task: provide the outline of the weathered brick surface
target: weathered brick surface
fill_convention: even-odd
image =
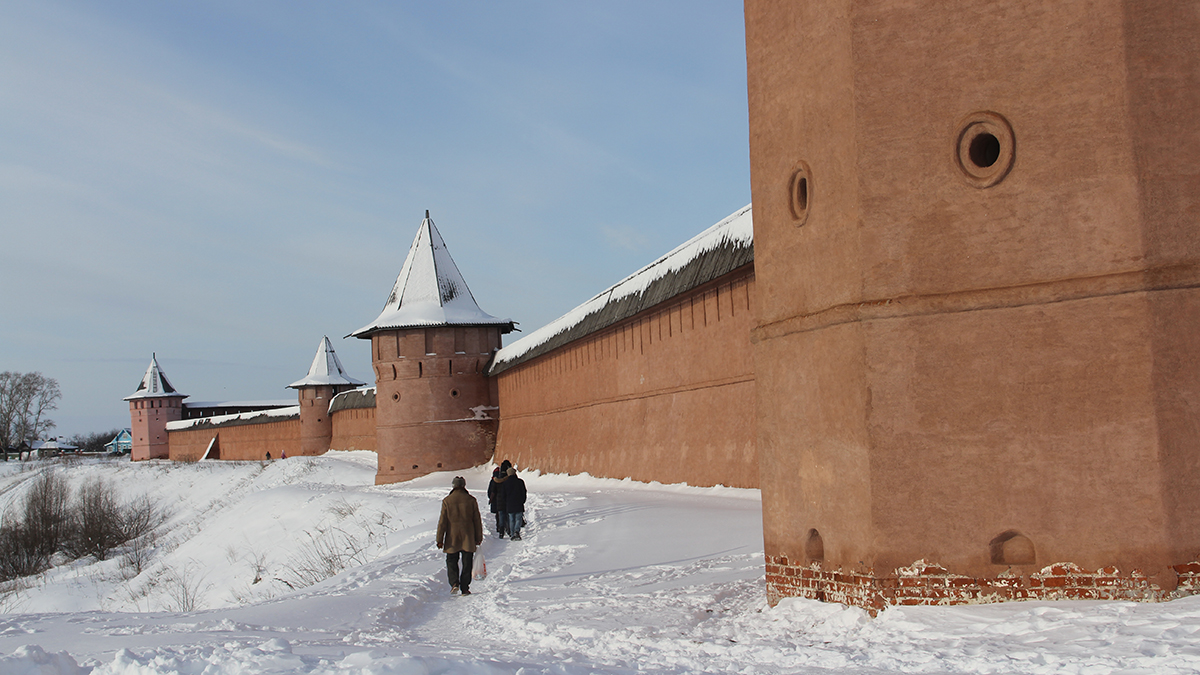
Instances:
[[[955,574],[940,566],[919,561],[910,566],[895,570],[889,575],[877,575],[871,570],[824,570],[819,562],[810,565],[790,564],[783,556],[766,556],[768,601],[773,605],[784,597],[802,597],[862,607],[875,614],[889,606],[941,605],[987,603],[1029,599],[1058,600],[1064,599],[1162,601],[1200,592],[1200,561],[1171,567],[1179,579],[1178,587],[1171,592],[1153,584],[1140,569],[1123,572],[1111,566],[1090,572],[1070,563],[1060,563],[1048,566],[1036,573],[1021,575],[1008,570],[994,578],[977,578]]]

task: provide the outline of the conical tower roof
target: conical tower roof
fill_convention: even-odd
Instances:
[[[353,378],[346,373],[327,336],[325,336],[319,345],[314,359],[306,377],[287,386],[291,388],[300,388],[306,386],[332,385],[337,386],[360,386],[367,383]]]
[[[129,400],[160,397],[176,397],[185,398],[189,395],[179,393],[168,380],[156,360],[156,354],[152,354],[151,362],[135,393],[122,399]]]
[[[404,328],[454,325],[496,325],[502,327],[502,332],[510,332],[515,324],[509,319],[502,319],[488,314],[479,308],[427,211],[382,313],[371,323],[350,334],[363,339],[378,331]]]

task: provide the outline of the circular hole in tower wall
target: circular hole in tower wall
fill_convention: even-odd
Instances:
[[[999,158],[1000,150],[999,140],[993,135],[985,132],[977,135],[970,141],[969,154],[970,159],[978,168],[987,168],[993,166]]]
[[[959,122],[954,136],[955,142],[954,161],[961,174],[970,185],[979,188],[991,187],[1004,179],[1012,169],[1015,159],[1015,138],[1011,125],[1002,115],[989,111],[977,111],[966,116]]]

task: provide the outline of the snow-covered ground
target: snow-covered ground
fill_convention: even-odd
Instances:
[[[523,541],[498,540],[489,534],[482,547],[491,573],[466,597],[450,597],[442,556],[432,541],[441,497],[448,493],[451,474],[438,474],[400,485],[374,486],[374,453],[331,453],[325,456],[260,463],[85,462],[66,469],[74,485],[93,474],[108,477],[128,498],[147,493],[172,509],[152,558],[140,574],[123,560],[63,564],[0,602],[0,675],[128,674],[247,675],[263,673],[388,674],[411,673],[854,673],[1200,673],[1200,597],[1153,605],[1119,602],[1035,602],[963,607],[890,609],[873,620],[860,610],[796,599],[768,608],[764,595],[759,493],[751,490],[670,486],[567,476],[524,474],[530,491],[529,524]],[[39,463],[0,465],[0,509],[17,501]],[[346,553],[348,568],[314,585],[304,585],[306,561],[326,559]],[[461,472],[482,504],[490,467]]]

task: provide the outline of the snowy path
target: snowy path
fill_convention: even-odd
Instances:
[[[25,605],[59,611],[0,615],[0,675],[194,675],[458,673],[785,673],[1200,673],[1200,597],[1159,604],[1064,602],[888,610],[872,621],[860,610],[795,599],[765,608],[762,574],[760,507],[757,491],[657,486],[582,477],[526,476],[530,488],[529,525],[521,542],[494,539],[490,533],[483,546],[491,574],[467,598],[449,596],[442,553],[433,546],[434,523],[449,475],[433,476],[400,486],[372,486],[370,457],[339,457],[246,466],[120,468],[116,476],[159,479],[158,490],[180,497],[175,530],[188,536],[164,553],[163,571],[185,564],[203,565],[209,587],[204,611],[103,612],[97,606],[127,606],[121,584],[106,582],[105,563],[64,570],[27,594]],[[271,575],[282,576],[285,561],[296,555],[316,522],[379,538],[372,561],[311,587],[235,603],[269,584],[249,584],[248,555],[272,552]],[[130,587],[143,589],[139,603],[166,602],[165,588],[139,576]],[[466,473],[470,487],[482,488],[488,475],[486,469]],[[354,522],[386,524],[386,532],[354,529]]]

